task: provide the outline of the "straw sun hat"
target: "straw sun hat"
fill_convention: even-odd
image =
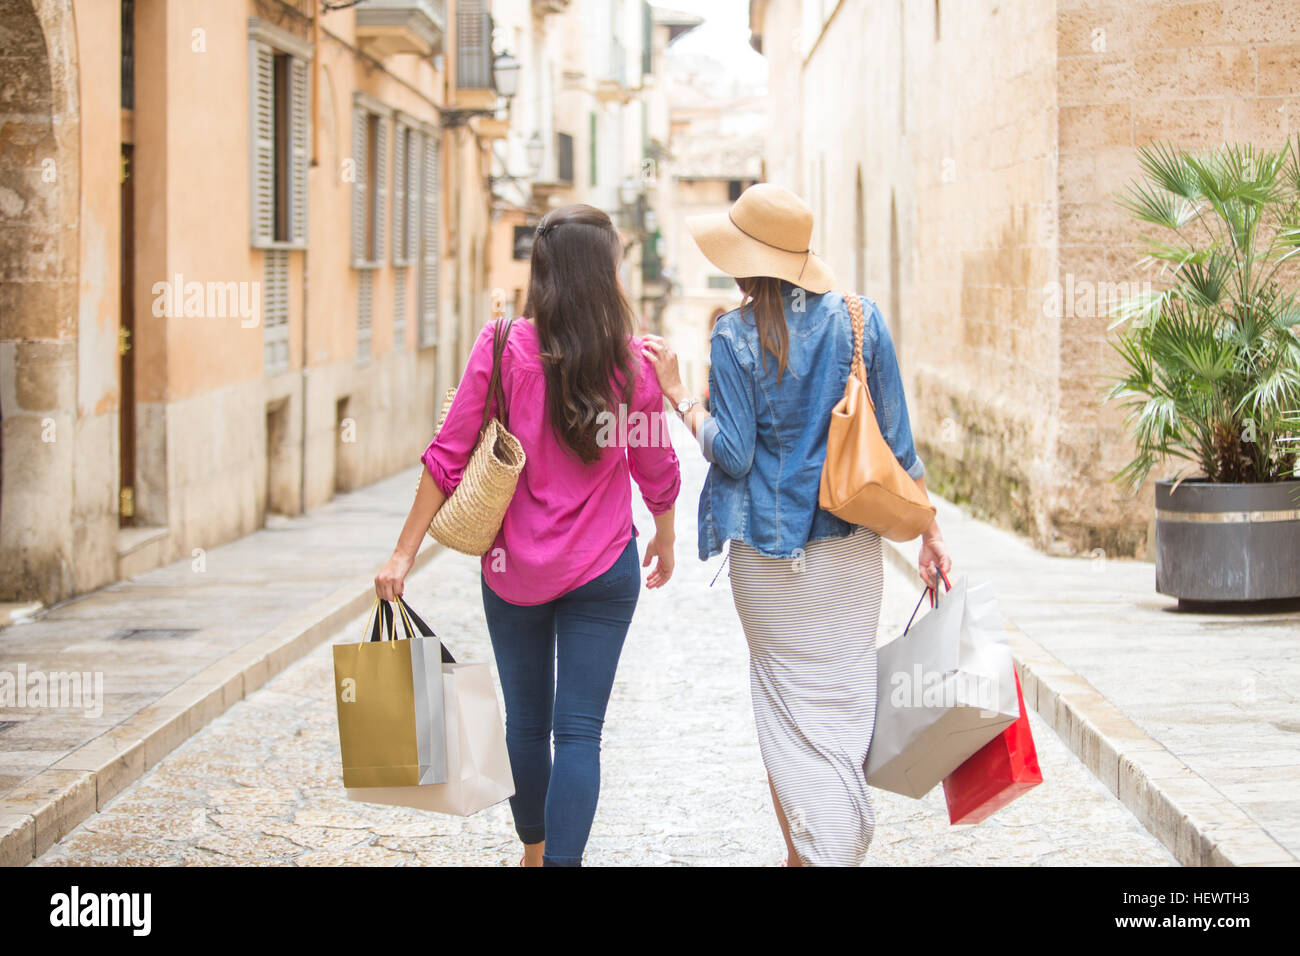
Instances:
[[[704,255],[717,267],[733,277],[771,276],[783,279],[816,294],[828,292],[834,284],[834,277],[826,263],[812,252],[810,246],[813,222],[812,212],[800,198],[788,190],[770,183],[757,183],[744,191],[727,212],[688,217],[685,223]]]

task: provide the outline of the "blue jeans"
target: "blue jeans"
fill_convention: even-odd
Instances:
[[[596,809],[600,780],[600,744],[605,713],[620,653],[638,600],[641,582],[638,553],[634,537],[609,571],[543,605],[517,606],[497,596],[483,579],[482,588],[485,612],[505,701],[507,744],[516,791],[510,802],[517,832],[525,845],[545,841],[544,866],[580,866]],[[550,747],[554,733],[554,761]]]

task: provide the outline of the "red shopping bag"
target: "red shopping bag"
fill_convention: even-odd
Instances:
[[[1014,670],[1020,713],[1020,717],[942,781],[951,824],[977,824],[1043,781],[1024,703],[1019,676]]]

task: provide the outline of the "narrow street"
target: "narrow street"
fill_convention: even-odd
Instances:
[[[364,620],[358,619],[206,727],[37,860],[35,865],[514,865],[520,854],[505,803],[466,819],[348,801],[341,785],[330,644],[359,640]],[[722,558],[702,564],[695,558],[695,507],[706,466],[694,446],[677,438],[685,476],[678,512],[678,566],[672,582],[660,592],[643,592],[610,704],[604,744],[602,795],[586,859],[587,865],[776,865],[783,855],[754,735],[747,680],[745,644],[723,574],[709,587]],[[941,787],[920,802],[875,790],[878,825],[867,865],[1174,865],[1170,855],[1031,712],[1045,783],[978,827],[949,826]],[[448,552],[408,580],[407,598],[462,660],[491,661],[475,560]],[[920,592],[917,584],[886,564],[887,586],[880,636],[899,633]],[[637,500],[637,523],[644,537],[653,525]]]

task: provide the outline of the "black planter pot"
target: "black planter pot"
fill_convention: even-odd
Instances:
[[[1300,480],[1269,483],[1217,484],[1201,479],[1187,479],[1176,486],[1169,479],[1155,482],[1156,528],[1156,588],[1160,593],[1190,601],[1247,601],[1300,597]]]

